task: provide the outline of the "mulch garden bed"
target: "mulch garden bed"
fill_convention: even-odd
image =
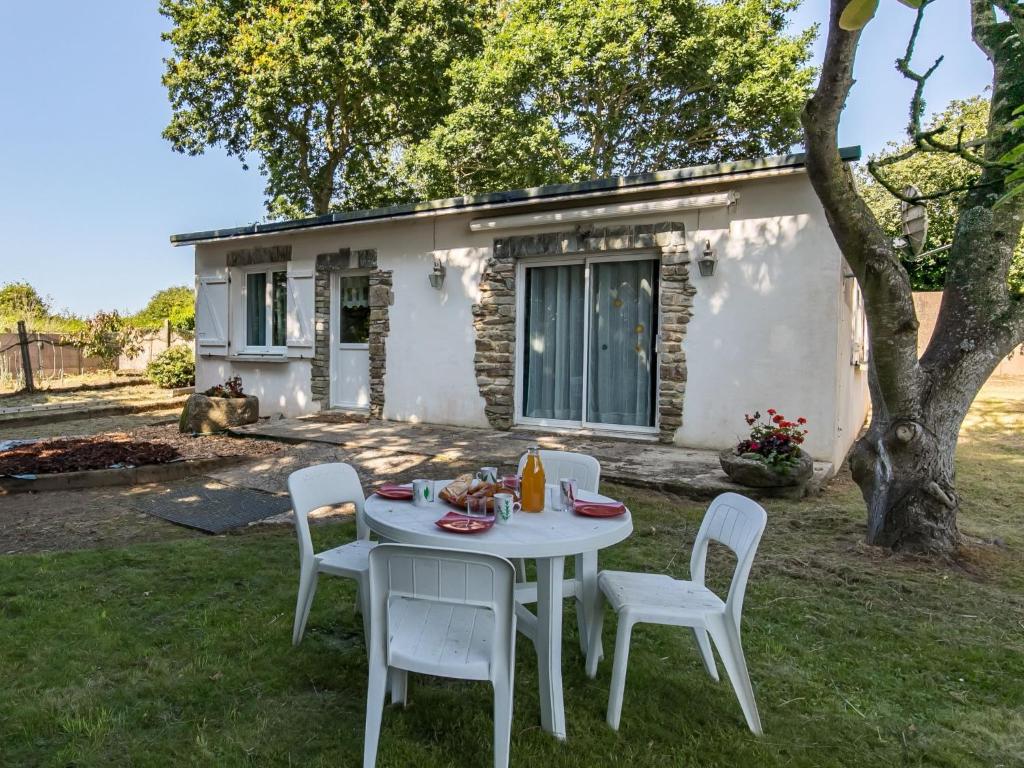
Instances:
[[[46,440],[19,445],[0,453],[0,475],[49,474],[166,463],[180,458],[180,454],[170,445],[145,441],[133,440],[129,435],[106,435],[94,437]]]
[[[85,437],[66,437],[42,440],[16,445],[0,453],[0,475],[46,475],[123,467],[134,467],[168,463],[173,461],[214,457],[265,456],[280,450],[280,445],[267,441],[251,440],[217,436],[193,436],[181,434],[174,425],[141,428],[128,433],[111,433]]]

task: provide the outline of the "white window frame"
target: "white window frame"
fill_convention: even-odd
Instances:
[[[614,253],[586,254],[573,257],[535,257],[517,260],[516,269],[516,305],[514,411],[514,424],[555,430],[586,429],[604,433],[628,433],[634,435],[657,435],[660,428],[660,411],[658,404],[660,389],[660,331],[662,324],[660,294],[660,252],[644,250]],[[621,262],[625,261],[655,261],[659,271],[658,295],[654,297],[659,332],[653,340],[654,358],[654,385],[652,406],[655,417],[654,426],[639,426],[588,422],[589,375],[591,296],[591,264],[602,262]],[[533,267],[580,265],[584,265],[584,296],[586,302],[583,327],[584,343],[581,420],[565,420],[528,417],[523,415],[524,362],[526,270]]]
[[[287,319],[289,302],[287,292],[288,266],[287,262],[275,262],[268,264],[254,265],[240,269],[240,291],[241,315],[239,352],[244,355],[257,355],[281,357],[287,357]],[[265,338],[268,343],[264,345],[249,345],[248,340],[248,276],[261,273],[266,275],[264,303],[266,308],[265,319]],[[285,333],[285,345],[272,345],[273,335],[273,274],[278,272],[285,274],[285,312],[283,318]]]
[[[352,277],[369,277],[371,269],[356,269],[336,270],[332,275],[330,309],[331,314],[330,331],[330,341],[332,349],[349,350],[368,350],[369,345],[368,341],[363,343],[344,343],[340,341],[340,312],[341,308],[340,291],[342,279]]]

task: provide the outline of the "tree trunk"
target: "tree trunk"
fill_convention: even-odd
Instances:
[[[887,547],[894,550],[933,554],[948,554],[957,548],[959,540],[957,521],[959,497],[955,489],[955,470],[954,465],[956,441],[948,438],[948,430],[940,425],[882,418],[874,419],[868,432],[855,446],[850,461],[853,478],[860,488],[867,506],[868,520],[866,540],[870,544]]]
[[[860,197],[851,172],[838,154],[838,121],[854,81],[851,75],[861,32],[842,30],[837,21],[848,0],[832,0],[828,39],[819,84],[802,114],[807,146],[807,171],[837,242],[863,291],[871,349],[869,380],[873,410],[871,427],[851,454],[851,470],[868,506],[867,542],[896,550],[949,555],[960,544],[956,521],[960,500],[955,484],[955,454],[959,430],[973,400],[999,361],[1024,337],[1024,303],[1009,294],[1006,280],[1014,247],[1020,236],[1024,207],[1019,202],[997,209],[992,206],[1002,191],[1006,169],[987,164],[978,187],[966,194],[950,254],[943,300],[935,331],[923,358],[917,358],[918,325],[909,278],[892,243]],[[989,4],[974,0],[972,10],[975,37],[994,66],[992,123],[986,157],[998,157],[1017,141],[1013,134],[996,130],[1008,122],[1009,110],[1020,101],[1020,47],[1011,25],[998,20]]]

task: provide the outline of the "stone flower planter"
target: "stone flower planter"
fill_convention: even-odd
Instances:
[[[232,427],[255,423],[259,417],[259,402],[257,397],[249,395],[239,398],[212,397],[202,394],[192,394],[186,402],[179,423],[180,432],[196,434],[206,434],[220,432]]]
[[[737,455],[734,448],[728,448],[719,454],[720,463],[723,470],[732,481],[741,485],[758,488],[768,488],[794,486],[803,486],[813,476],[813,461],[810,456],[801,450],[798,455],[798,463],[783,473],[775,471],[753,454]]]

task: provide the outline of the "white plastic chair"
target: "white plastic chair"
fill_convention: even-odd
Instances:
[[[320,573],[354,579],[358,585],[358,608],[366,605],[368,556],[375,544],[369,540],[369,529],[364,519],[364,495],[358,476],[350,465],[342,463],[328,463],[297,470],[288,477],[288,487],[293,507],[300,554],[300,579],[293,632],[293,644],[298,645],[302,638]],[[354,504],[357,529],[357,540],[319,553],[314,553],[307,516],[316,509],[346,503]],[[364,616],[364,634],[369,638]]]
[[[406,704],[408,672],[462,679],[490,681],[494,689],[494,767],[507,768],[509,761],[512,711],[516,623],[513,598],[514,568],[507,559],[488,554],[383,543],[370,552],[368,614],[371,631],[363,768],[375,767],[386,690],[390,676],[392,701]]]
[[[614,730],[619,728],[632,627],[638,623],[652,623],[692,628],[706,671],[717,682],[719,678],[709,638],[718,650],[750,730],[760,736],[762,729],[740,639],[741,613],[748,577],[767,519],[765,510],[751,499],[734,493],[723,493],[711,503],[696,537],[690,567],[692,581],[677,580],[666,575],[609,571],[601,571],[598,580],[600,590],[618,615],[618,626],[606,721]],[[725,602],[705,586],[705,570],[708,545],[713,539],[735,552],[737,563]],[[589,640],[587,675],[594,678],[599,659],[604,609],[599,597]]]
[[[539,450],[547,484],[557,484],[561,478],[576,478],[578,490],[599,493],[601,466],[597,459],[587,454],[564,451]],[[578,629],[582,653],[587,653],[587,612],[586,595],[596,593],[597,569],[597,551],[575,555],[574,579],[563,582],[563,597],[575,597]],[[520,560],[517,566],[517,577],[520,582],[516,589],[516,600],[524,605],[536,602],[536,583],[525,581],[525,561]],[[518,467],[518,473],[522,475],[528,454],[522,454]]]

